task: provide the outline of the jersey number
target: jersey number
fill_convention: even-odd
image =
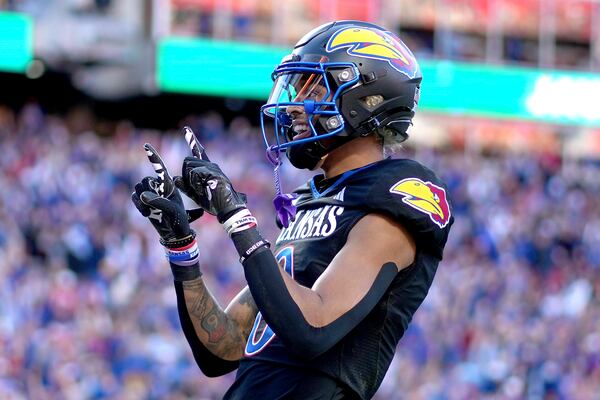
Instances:
[[[251,332],[250,333],[245,349],[245,356],[252,356],[263,350],[274,338],[275,334],[265,321],[262,316],[261,312],[258,312]],[[294,279],[293,256],[293,246],[287,246],[280,250],[275,257],[279,265]]]

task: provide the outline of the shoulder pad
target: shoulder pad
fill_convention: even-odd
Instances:
[[[378,173],[377,180],[372,187],[367,200],[370,206],[374,208],[379,208],[403,219],[408,217],[417,220],[428,220],[440,228],[446,227],[451,219],[451,208],[446,187],[435,173],[417,162],[410,160],[389,160]]]
[[[433,253],[440,257],[453,221],[451,205],[446,187],[436,174],[419,163],[411,160],[389,160],[376,173],[375,180],[370,189],[365,200],[370,212],[381,213],[392,217],[408,229],[418,243],[428,248]]]

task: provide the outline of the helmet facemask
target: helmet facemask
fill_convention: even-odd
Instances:
[[[261,124],[265,145],[275,155],[287,151],[292,164],[300,168],[310,168],[314,161],[298,160],[304,152],[308,158],[312,158],[306,151],[311,148],[316,149],[322,146],[318,142],[344,133],[345,122],[338,107],[339,99],[345,89],[357,83],[359,79],[358,68],[352,63],[327,63],[325,57],[321,57],[321,62],[284,62],[273,73],[274,84],[268,102],[261,109]],[[265,116],[273,119],[274,130],[270,135],[265,128]],[[332,76],[343,76],[345,80],[336,79]]]

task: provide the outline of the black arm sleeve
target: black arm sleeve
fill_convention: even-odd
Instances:
[[[177,300],[177,307],[181,325],[185,336],[192,350],[195,361],[203,373],[208,377],[215,377],[224,375],[238,368],[239,362],[225,360],[218,357],[211,353],[202,343],[197,336],[187,309],[185,301],[182,282],[174,281]]]
[[[351,309],[328,325],[321,327],[314,327],[307,322],[300,309],[291,296],[280,273],[278,265],[272,253],[266,246],[254,252],[243,261],[244,271],[247,282],[252,295],[258,307],[266,321],[276,334],[290,350],[299,357],[310,359],[316,357],[331,348],[360,323],[380,300],[398,272],[396,264],[390,262],[383,265],[372,286],[362,299]],[[240,255],[244,255],[249,247],[262,239],[255,227],[242,232],[234,234],[232,238]]]

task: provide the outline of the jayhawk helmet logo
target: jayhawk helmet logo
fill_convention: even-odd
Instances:
[[[402,200],[406,204],[419,211],[428,214],[432,221],[441,228],[444,228],[448,223],[450,219],[450,208],[446,197],[446,193],[444,189],[430,182],[425,182],[417,178],[407,178],[396,183],[390,188],[390,192],[404,196]]]
[[[414,79],[420,69],[414,56],[407,46],[393,34],[389,32],[373,28],[360,27],[346,27],[333,34],[326,45],[326,51],[331,53],[340,49],[347,49],[347,53],[352,56],[387,61],[395,69],[401,73],[406,75],[409,79]]]

